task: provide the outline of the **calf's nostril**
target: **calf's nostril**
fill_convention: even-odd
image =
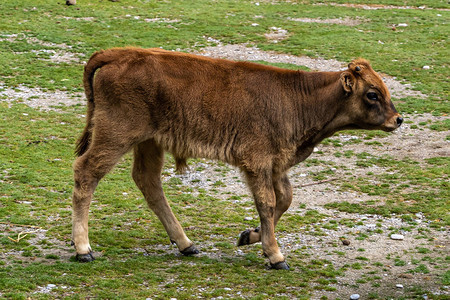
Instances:
[[[396,121],[398,126],[400,126],[403,122],[403,118],[402,117],[398,117]]]

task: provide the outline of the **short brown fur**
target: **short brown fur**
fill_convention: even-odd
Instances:
[[[245,176],[255,199],[261,222],[261,229],[250,231],[248,241],[240,244],[262,241],[263,250],[274,268],[287,268],[274,236],[275,225],[292,201],[292,189],[286,174],[288,169],[308,157],[320,141],[342,129],[380,129],[391,132],[402,122],[392,103],[387,88],[366,60],[358,59],[349,64],[349,69],[341,72],[308,72],[288,70],[246,62],[236,62],[156,49],[116,48],[94,53],[84,69],[84,86],[88,102],[87,125],[77,144],[78,157],[74,164],[75,187],[73,198],[73,237],[79,260],[92,258],[88,237],[87,216],[92,195],[99,180],[112,169],[120,157],[130,149],[134,150],[133,178],[143,193],[149,206],[158,216],[172,240],[185,255],[196,251],[169,207],[162,190],[160,175],[163,164],[163,155],[166,150],[175,156],[178,170],[186,169],[186,158],[199,157],[220,160],[239,167]],[[367,98],[371,93],[377,93],[377,102]]]

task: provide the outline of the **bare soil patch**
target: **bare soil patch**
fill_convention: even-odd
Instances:
[[[0,97],[2,101],[18,103],[23,103],[34,108],[44,110],[52,110],[59,111],[58,106],[70,106],[78,104],[84,104],[86,100],[82,97],[83,93],[70,93],[63,91],[51,91],[53,92],[44,91],[39,88],[31,88],[23,85],[13,88],[5,87],[4,84],[0,83]]]
[[[0,223],[0,232],[4,235],[9,237],[13,242],[20,243],[22,239],[26,240],[27,244],[34,246],[41,255],[38,257],[24,250],[12,250],[7,252],[5,251],[0,252],[0,259],[8,264],[12,263],[11,259],[7,258],[16,257],[20,257],[21,260],[27,262],[36,262],[40,261],[44,262],[48,261],[45,257],[51,256],[60,259],[69,260],[73,254],[67,241],[62,241],[52,236],[48,229],[34,226],[27,226],[3,223]]]
[[[442,8],[432,8],[425,6],[406,6],[394,5],[372,4],[364,4],[344,3],[317,3],[312,5],[322,5],[333,6],[346,7],[362,9],[367,10],[381,10],[379,9],[390,10],[396,9],[403,10],[426,10],[430,9],[442,11],[447,11],[450,9]]]
[[[265,34],[264,36],[270,41],[274,43],[276,43],[283,40],[288,38],[289,36],[289,34],[287,30],[280,28],[276,27],[272,27],[270,32]]]
[[[288,18],[289,20],[297,22],[306,23],[314,23],[329,24],[333,24],[349,26],[356,26],[361,24],[363,20],[350,18],[346,17],[348,18],[338,18],[328,19],[308,18]]]
[[[0,41],[5,41],[13,43],[20,40],[24,40],[28,43],[38,45],[49,48],[55,48],[53,49],[49,49],[31,50],[30,52],[34,53],[39,56],[43,54],[48,56],[49,55],[51,56],[48,58],[42,58],[38,57],[38,59],[43,60],[50,61],[58,64],[61,63],[81,63],[82,59],[84,59],[85,55],[81,53],[75,53],[70,51],[73,47],[64,43],[58,44],[44,41],[37,38],[28,36],[22,33],[17,34],[0,35]],[[16,54],[20,54],[22,52],[15,52]]]

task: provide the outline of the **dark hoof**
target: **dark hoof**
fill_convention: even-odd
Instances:
[[[288,264],[284,261],[282,261],[274,264],[270,263],[269,269],[282,270],[289,270],[290,268]]]
[[[193,245],[189,246],[189,247],[185,249],[180,251],[183,255],[188,256],[192,255],[199,254],[199,250]]]
[[[90,252],[86,254],[77,254],[76,256],[76,260],[83,263],[90,262],[94,261],[95,259],[92,252]]]
[[[237,246],[249,245],[250,243],[250,235],[251,231],[252,230],[248,229],[244,231],[240,234],[237,244]]]
[[[248,245],[251,244],[250,241],[250,234],[253,232],[257,233],[260,231],[260,227],[258,227],[252,230],[248,229],[242,232],[239,237],[237,245],[238,246]]]

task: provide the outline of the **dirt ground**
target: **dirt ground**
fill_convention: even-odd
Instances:
[[[374,291],[380,296],[387,294],[401,297],[407,288],[416,284],[437,295],[449,295],[450,287],[442,287],[431,262],[428,266],[431,273],[426,274],[405,272],[411,268],[411,253],[417,253],[417,246],[432,249],[428,256],[448,256],[450,243],[448,237],[449,231],[438,231],[429,227],[430,221],[419,213],[415,215],[415,221],[419,224],[411,231],[402,231],[401,228],[408,225],[398,216],[383,217],[375,215],[352,214],[326,209],[324,205],[331,202],[344,201],[356,203],[377,198],[360,192],[340,191],[336,181],[332,181],[316,184],[310,174],[324,166],[313,166],[307,167],[302,163],[290,170],[290,176],[294,189],[294,200],[289,212],[302,214],[306,209],[313,209],[328,216],[321,221],[322,225],[332,220],[337,221],[347,219],[359,220],[357,227],[339,226],[334,230],[322,229],[326,235],[317,235],[300,227],[297,234],[278,234],[278,241],[282,251],[286,256],[297,255],[294,251],[305,246],[308,253],[315,257],[331,261],[335,268],[354,264],[359,256],[365,257],[371,262],[361,269],[349,268],[334,285],[336,291],[317,291],[312,298],[319,298],[324,295],[332,299],[337,298],[347,299],[353,294],[359,294],[363,300]],[[425,114],[403,115],[405,122],[400,129],[386,137],[372,139],[382,144],[375,147],[362,143],[345,145],[341,151],[352,150],[356,153],[366,152],[376,156],[387,154],[400,159],[407,157],[420,162],[429,157],[450,155],[449,143],[446,139],[448,132],[433,131],[423,126],[412,126],[424,121],[438,121],[445,118]],[[230,193],[237,195],[250,195],[237,170],[229,166],[218,173],[216,162],[202,161],[190,164],[190,172],[184,175],[177,175],[172,169],[164,179],[168,180],[176,175],[187,185],[208,190],[215,190],[215,197],[227,199]],[[219,45],[205,48],[200,54],[215,57],[240,60],[261,60],[269,62],[280,62],[308,66],[311,70],[330,71],[344,69],[347,63],[334,60],[316,59],[262,51],[257,48],[244,45]],[[20,86],[12,90],[0,84],[0,96],[6,96],[6,101],[15,101],[19,99],[29,106],[45,110],[52,109],[59,105],[71,105],[84,103],[84,96],[65,93],[60,91],[48,93],[39,89]],[[347,171],[337,167],[334,177],[344,182],[349,169],[354,176],[365,176],[369,171],[377,175],[387,171],[383,168],[374,166],[366,168],[356,166],[355,158],[335,157],[336,148],[331,145],[319,145],[311,157],[347,166]],[[427,97],[407,84],[403,84],[394,78],[384,74],[384,79],[394,97],[399,98],[408,96]],[[375,276],[382,277],[378,287],[373,287],[371,281],[355,283],[371,270],[377,272]],[[401,240],[390,239],[388,228],[395,228],[405,237]],[[415,238],[422,229],[430,230],[431,241]],[[59,253],[60,257],[70,257],[73,251],[65,245],[61,245],[61,252],[71,251],[66,253]],[[393,266],[393,257],[397,257],[409,263],[403,266]],[[367,233],[369,238],[362,240],[355,239],[356,233]],[[281,38],[285,32],[278,28],[273,28],[276,38]],[[247,196],[238,201],[248,202],[249,207],[253,205],[251,198]],[[341,243],[341,236],[348,237],[350,244],[346,246]],[[343,141],[353,139],[353,136],[337,135]],[[381,223],[382,233],[375,233],[376,223]],[[218,179],[225,183],[220,186],[212,186]],[[245,218],[258,218],[250,213]],[[236,249],[236,255],[243,255],[241,250]],[[195,171],[200,166],[204,166],[203,171]],[[381,264],[377,267],[373,266],[374,261]],[[213,252],[203,255],[220,255]],[[45,234],[45,230],[39,229],[40,234]]]

